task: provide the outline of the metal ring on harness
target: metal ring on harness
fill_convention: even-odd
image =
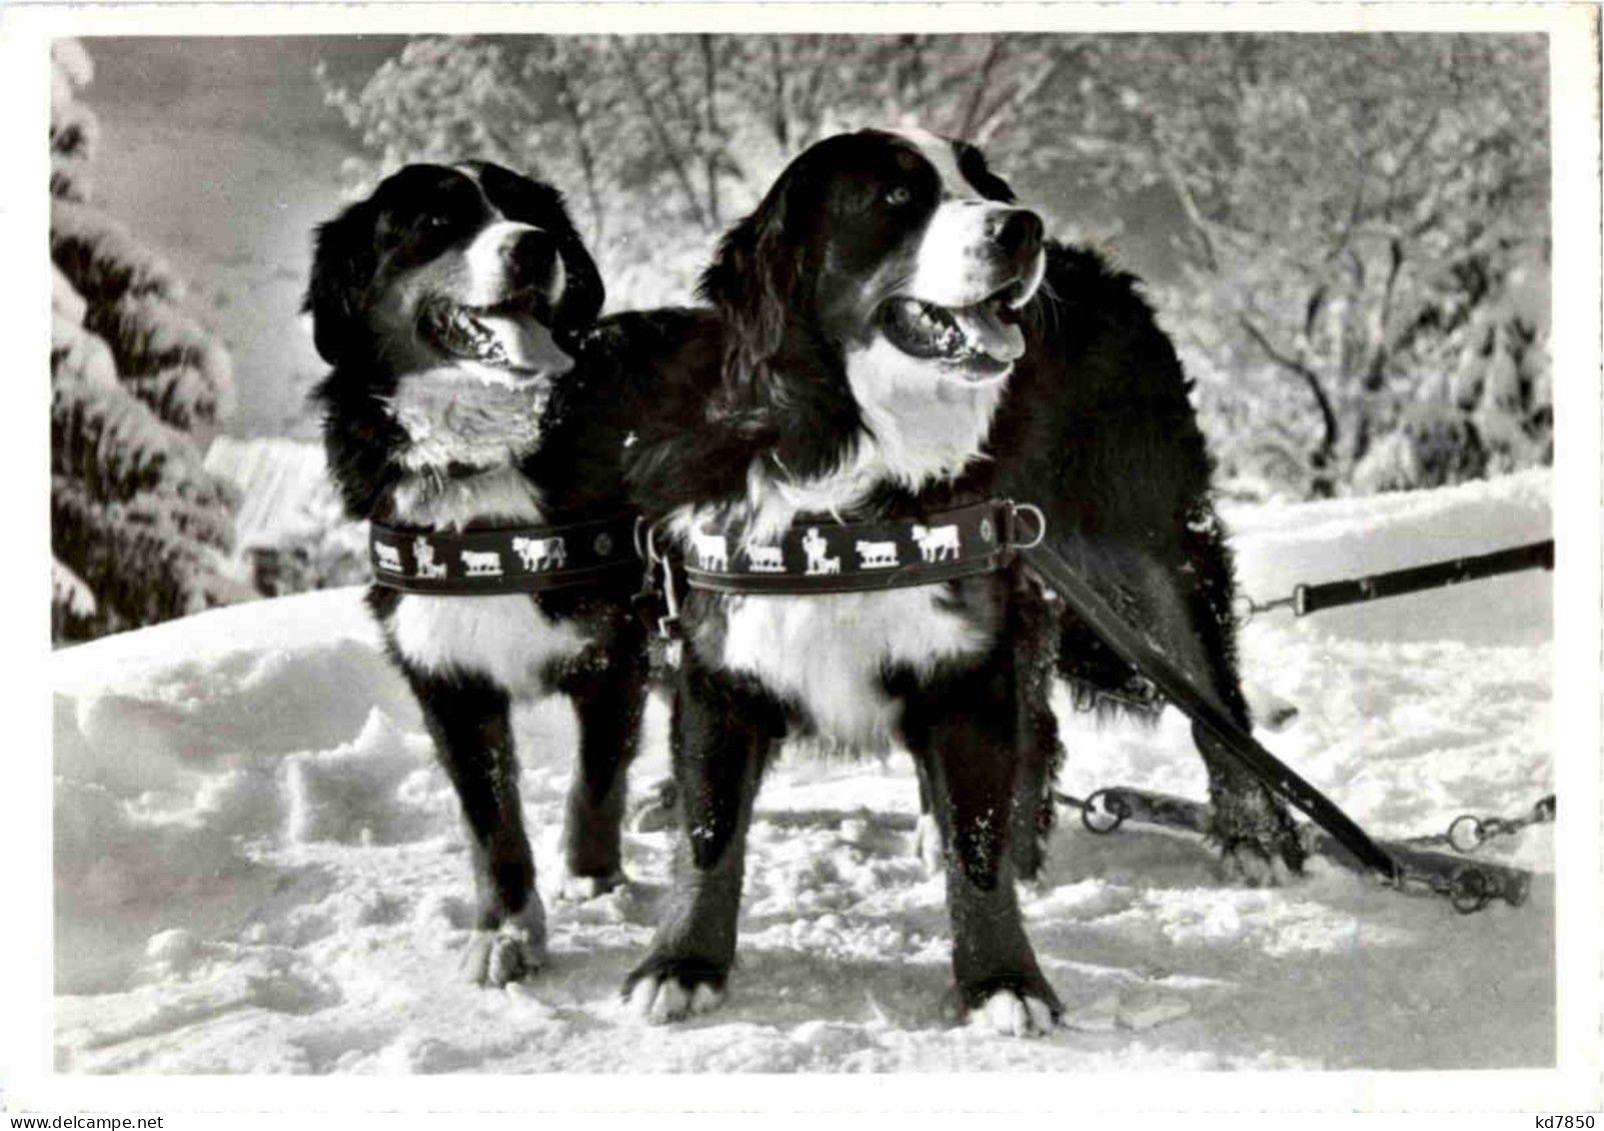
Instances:
[[[1450,881],[1449,899],[1457,912],[1468,915],[1481,910],[1493,897],[1495,893],[1486,873],[1475,867],[1468,867],[1455,872]]]
[[[656,547],[656,533],[661,520],[648,522],[644,516],[638,516],[634,527],[634,544],[638,558],[648,563],[648,569],[654,568],[663,560]]]
[[[1045,539],[1047,524],[1045,516],[1040,508],[1032,504],[1021,504],[1010,501],[1008,505],[1015,520],[1022,513],[1028,512],[1035,515],[1037,526],[1037,530],[1033,539],[1027,543],[1013,542],[1011,548],[1017,550],[1025,550],[1032,549],[1040,545]]]
[[[1447,832],[1447,840],[1452,847],[1463,853],[1472,853],[1486,841],[1486,834],[1482,823],[1476,815],[1467,814],[1454,819]]]
[[[1087,797],[1081,808],[1081,820],[1087,830],[1098,835],[1106,835],[1118,830],[1130,814],[1129,806],[1105,788],[1096,791]],[[1100,825],[1096,822],[1106,815],[1112,816],[1112,824]]]

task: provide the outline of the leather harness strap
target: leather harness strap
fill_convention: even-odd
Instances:
[[[799,524],[768,541],[745,540],[736,535],[693,530],[683,546],[685,577],[689,587],[722,593],[798,595],[870,591],[933,584],[996,571],[1008,564],[1017,548],[1012,540],[1019,512],[1036,510],[994,499],[910,518],[847,524],[825,521]]]
[[[369,528],[369,547],[374,583],[407,593],[462,596],[528,593],[596,583],[610,576],[633,577],[640,567],[634,543],[635,516],[627,514],[565,525],[527,526],[451,532],[394,527],[371,521]]]
[[[1171,661],[1162,648],[1128,623],[1051,548],[1043,544],[1046,523],[1039,509],[1002,500],[990,501],[914,519],[882,523],[793,527],[770,545],[751,545],[732,536],[693,531],[686,547],[685,576],[690,587],[726,593],[800,594],[857,591],[928,584],[1005,568],[1017,557],[1066,603],[1113,651],[1151,681],[1169,701],[1215,737],[1234,762],[1269,789],[1310,816],[1365,867],[1399,887],[1405,878],[1401,865],[1332,802],[1262,746],[1185,669]],[[1025,542],[1014,541],[1019,513],[1031,513],[1037,522]],[[670,600],[671,621],[678,616]]]

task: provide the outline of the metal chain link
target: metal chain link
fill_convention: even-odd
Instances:
[[[1238,627],[1247,627],[1258,615],[1282,608],[1289,608],[1296,611],[1298,598],[1296,593],[1268,601],[1260,602],[1246,595],[1238,593],[1233,600],[1233,613]]]
[[[1512,836],[1527,826],[1554,822],[1556,812],[1556,795],[1550,794],[1539,800],[1527,813],[1513,818],[1481,817],[1471,814],[1461,815],[1452,822],[1445,833],[1427,835],[1405,839],[1406,844],[1444,844],[1464,854],[1472,854],[1490,839]]]
[[[1490,872],[1471,863],[1447,875],[1425,872],[1415,868],[1401,867],[1398,891],[1422,888],[1447,899],[1460,914],[1473,914],[1498,898],[1518,907],[1528,896],[1529,882],[1516,876]],[[1511,836],[1530,825],[1553,822],[1556,810],[1556,796],[1551,794],[1539,800],[1527,814],[1513,818],[1461,816],[1451,824],[1447,833],[1409,838],[1398,843],[1413,845],[1444,844],[1468,854],[1491,838]],[[1055,791],[1055,801],[1079,810],[1085,828],[1102,836],[1118,830],[1133,813],[1116,791],[1100,788],[1084,799]],[[1160,823],[1170,823],[1157,816]]]

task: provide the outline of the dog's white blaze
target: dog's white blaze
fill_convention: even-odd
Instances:
[[[1006,374],[979,383],[958,378],[934,379],[943,362],[910,357],[879,336],[867,348],[850,352],[845,356],[848,381],[870,433],[886,476],[914,492],[934,482],[954,478],[979,455],[1004,389]]]
[[[512,692],[528,695],[542,691],[539,679],[541,671],[552,662],[572,659],[586,643],[572,622],[555,622],[546,617],[528,594],[467,597],[406,594],[401,598],[388,625],[398,651],[411,663],[434,674],[456,671],[484,674]]]
[[[798,705],[821,736],[867,751],[886,749],[898,736],[897,704],[886,693],[882,677],[888,666],[908,665],[925,675],[941,660],[971,654],[987,646],[990,633],[981,625],[942,606],[943,586],[924,586],[870,593],[848,593],[799,596],[753,595],[729,598],[722,660],[725,667],[758,677],[769,690]]]
[[[992,215],[1013,210],[1016,206],[986,199],[962,172],[952,143],[921,128],[895,131],[909,144],[916,148],[937,172],[942,188],[942,199],[926,226],[915,260],[915,269],[905,293],[931,304],[961,308],[986,298],[994,281],[984,258],[977,253],[990,242],[987,226]],[[1027,297],[1039,282],[1039,274],[1023,292]]]
[[[948,201],[938,204],[925,229],[915,259],[914,271],[905,291],[923,301],[946,307],[963,307],[981,301],[991,293],[996,281],[990,262],[980,251],[989,243],[988,225],[990,218],[998,213],[1012,211],[1012,206],[1000,203],[969,200]]]
[[[469,306],[491,306],[506,298],[507,283],[506,274],[507,253],[512,243],[524,233],[541,231],[531,224],[498,219],[485,226],[477,235],[463,254],[467,269],[467,286],[459,301]]]
[[[940,179],[944,197],[962,200],[980,201],[984,199],[977,189],[963,174],[959,166],[954,148],[950,141],[921,128],[917,127],[893,131],[920,152],[935,169]]]

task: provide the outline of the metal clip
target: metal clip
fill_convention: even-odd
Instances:
[[[666,613],[658,620],[658,633],[666,640],[677,640],[680,634],[679,623],[679,601],[673,567],[664,559],[661,563],[663,582],[663,593]]]
[[[665,640],[673,641],[679,638],[679,598],[672,564],[658,549],[656,539],[657,523],[646,525],[643,520],[637,520],[635,536],[637,552],[647,561],[647,591],[655,594],[659,592],[663,599],[664,612],[656,618],[656,631]],[[661,587],[656,583],[660,575]]]

